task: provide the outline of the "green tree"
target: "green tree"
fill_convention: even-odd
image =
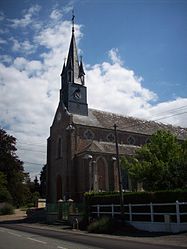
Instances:
[[[0,202],[10,202],[12,201],[12,197],[11,197],[10,193],[7,188],[7,181],[6,177],[3,173],[3,172],[0,171]]]
[[[143,188],[148,191],[163,190],[174,189],[179,188],[183,188],[187,187],[187,141],[179,142],[175,136],[169,132],[165,131],[157,131],[151,138],[149,143],[145,145],[141,148],[137,150],[134,158],[123,158],[122,163],[124,167],[128,168],[129,174],[134,181],[143,183]]]
[[[24,183],[25,173],[24,174],[23,162],[19,160],[18,156],[16,154],[16,138],[12,136],[7,134],[3,129],[0,129],[0,172],[2,172],[6,178],[7,180],[6,188],[11,195],[13,199],[13,204],[18,206],[24,203],[25,199],[25,195],[26,187]]]
[[[47,166],[45,165],[44,165],[40,173],[40,193],[42,198],[46,198],[46,181],[47,169],[46,171]]]
[[[35,176],[34,183],[34,189],[35,191],[33,192],[40,192],[40,186],[37,176]]]

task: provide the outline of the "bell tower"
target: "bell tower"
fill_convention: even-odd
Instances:
[[[73,13],[72,20],[72,33],[70,45],[67,60],[68,61],[64,62],[64,63],[61,75],[61,82],[60,99],[64,104],[68,111],[69,112],[73,114],[77,114],[86,116],[88,115],[87,94],[87,90],[85,86],[85,74],[83,66],[82,59],[79,61],[76,44],[74,32],[74,19],[75,17]]]

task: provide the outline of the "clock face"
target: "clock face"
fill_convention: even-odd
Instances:
[[[74,97],[77,101],[78,100],[81,98],[81,94],[80,89],[78,89],[74,91]]]

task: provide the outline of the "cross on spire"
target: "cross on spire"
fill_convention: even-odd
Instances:
[[[72,11],[72,31],[74,34],[74,21],[75,17],[74,12],[74,8]]]

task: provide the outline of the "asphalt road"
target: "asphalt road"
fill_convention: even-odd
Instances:
[[[82,234],[78,233],[74,233],[63,231],[57,231],[53,230],[29,227],[22,224],[1,224],[0,231],[0,249],[50,249],[87,249],[134,249],[138,249],[142,248],[147,249],[179,249],[179,246],[163,245],[159,245],[155,244],[131,241],[123,239],[115,239],[109,236],[95,236]]]

